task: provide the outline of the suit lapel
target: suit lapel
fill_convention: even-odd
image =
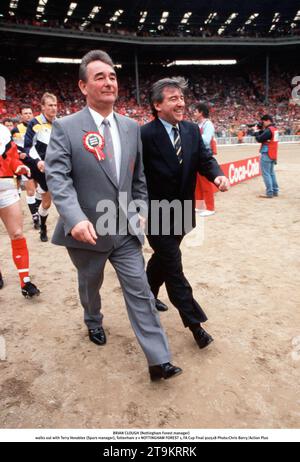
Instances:
[[[175,151],[174,147],[166,130],[162,123],[156,118],[154,122],[155,124],[155,134],[153,137],[153,142],[157,149],[162,155],[162,159],[166,162],[171,170],[176,174],[178,173],[179,163]]]
[[[83,119],[82,128],[83,132],[96,132],[100,133],[91,114],[87,106],[82,110]],[[95,158],[94,158],[98,165],[105,173],[114,186],[118,189],[118,186],[114,178],[112,178],[110,168],[106,159],[99,161]],[[92,152],[90,155],[93,156]]]
[[[121,148],[121,164],[120,169],[119,186],[119,190],[121,190],[121,188],[126,178],[128,167],[129,161],[129,157],[128,134],[128,127],[126,123],[126,120],[116,113],[114,113],[115,120],[116,120],[119,132]]]
[[[82,127],[83,132],[94,131],[98,132],[98,129],[90,112],[87,105],[82,110],[82,116],[83,118]]]
[[[181,184],[181,188],[182,190],[188,176],[190,170],[191,156],[192,150],[191,141],[191,136],[189,136],[188,125],[185,125],[181,123],[179,123],[181,141],[183,156],[183,168]]]

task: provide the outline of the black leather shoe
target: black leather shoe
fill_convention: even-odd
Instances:
[[[159,364],[161,365],[150,366],[149,369],[150,377],[152,381],[160,380],[161,378],[168,379],[175,376],[179,375],[182,373],[182,369],[173,365],[172,364],[168,362],[169,363]]]
[[[104,329],[102,327],[98,327],[98,328],[88,330],[89,334],[89,339],[94,343],[98,345],[105,345],[106,343],[106,337]]]
[[[207,347],[213,340],[212,336],[211,336],[200,326],[194,329],[191,329],[195,340],[198,345],[200,349]]]
[[[1,271],[0,274],[0,289],[2,289],[4,285],[3,277],[2,276]]]
[[[163,312],[163,311],[167,311],[168,310],[168,306],[158,299],[155,299],[155,305],[157,310]]]

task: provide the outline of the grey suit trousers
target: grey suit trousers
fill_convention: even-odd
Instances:
[[[144,267],[144,261],[141,249],[141,244],[135,236],[114,236],[114,248],[108,252],[98,252],[82,249],[67,247],[70,257],[78,272],[79,293],[81,302],[84,309],[84,321],[89,329],[95,328],[102,324],[101,302],[100,291],[104,276],[104,267],[108,259],[116,271],[122,289],[128,314],[132,327],[150,366],[165,363],[171,360],[166,336],[161,326],[154,299],[150,289]]]

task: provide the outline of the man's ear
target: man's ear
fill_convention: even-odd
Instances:
[[[153,103],[154,107],[158,113],[159,112],[161,111],[160,104],[161,103]]]
[[[79,80],[78,85],[80,89],[84,96],[85,95],[86,97],[87,93],[86,86],[86,82],[82,81],[84,80]]]

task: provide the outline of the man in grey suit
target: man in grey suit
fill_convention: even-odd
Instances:
[[[54,244],[65,246],[78,273],[79,293],[84,312],[84,320],[88,328],[90,340],[98,345],[105,345],[106,337],[102,324],[101,301],[99,291],[102,284],[105,264],[108,259],[115,269],[121,285],[131,325],[148,361],[151,380],[167,379],[179,374],[183,371],[170,363],[170,354],[166,337],[160,323],[153,296],[148,285],[141,248],[144,239],[142,230],[145,219],[145,207],[139,204],[147,203],[148,198],[143,168],[139,127],[135,121],[113,112],[113,106],[118,94],[118,84],[112,61],[108,54],[100,50],[92,50],[83,57],[79,71],[79,88],[86,97],[87,105],[83,110],[54,122],[45,162],[47,184],[58,212],[60,216],[52,240]],[[139,221],[140,227],[130,225]],[[103,226],[106,221],[111,224],[107,227]]]

